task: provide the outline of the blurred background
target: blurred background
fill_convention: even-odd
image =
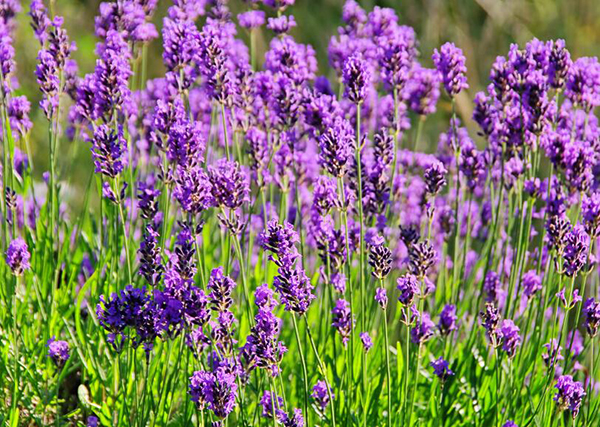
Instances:
[[[532,38],[547,39],[564,38],[573,58],[600,54],[600,0],[358,0],[368,12],[376,5],[396,9],[401,24],[414,26],[420,42],[421,62],[430,67],[432,50],[447,41],[454,41],[466,54],[470,89],[458,102],[459,112],[465,123],[470,116],[472,99],[475,93],[486,86],[489,69],[497,55],[505,55],[511,43],[523,44]],[[32,103],[32,118],[34,125],[31,137],[36,168],[40,175],[47,160],[47,124],[42,112],[36,108],[40,98],[34,75],[38,46],[26,15],[29,1],[22,0],[23,10],[18,19],[19,23],[15,43],[20,93],[27,95]],[[327,46],[332,35],[336,34],[341,21],[342,0],[296,0],[296,4],[287,12],[294,15],[298,24],[292,33],[298,41],[312,45],[317,53],[321,73],[331,77],[327,59]],[[101,0],[50,0],[54,13],[65,17],[65,25],[72,40],[76,41],[78,49],[73,55],[79,64],[81,75],[94,69],[95,58],[94,18]],[[62,164],[74,174],[71,184],[86,185],[91,165],[88,146],[78,147],[75,157],[65,156],[74,149],[63,139],[61,143]],[[430,150],[434,149],[438,134],[447,128],[449,106],[443,96],[437,114],[428,119],[423,135]],[[163,73],[161,39],[151,42],[149,77],[157,77]],[[161,21],[171,3],[171,0],[159,0],[159,8],[153,19],[159,29]],[[240,0],[230,0],[230,7],[233,13],[245,10],[247,6]],[[264,52],[271,36],[265,32],[258,39],[258,48]],[[64,162],[77,164],[66,166]]]

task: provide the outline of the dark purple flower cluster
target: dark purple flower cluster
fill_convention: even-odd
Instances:
[[[350,338],[350,335],[354,326],[354,321],[350,305],[345,299],[340,299],[336,301],[335,305],[332,310],[333,319],[332,321],[332,325],[339,333],[342,339],[342,343],[346,346]]]
[[[435,360],[430,363],[434,370],[434,374],[444,383],[449,377],[454,376],[454,371],[450,370],[448,362],[441,357]]]
[[[212,411],[217,418],[225,418],[232,412],[235,407],[238,388],[235,375],[229,372],[224,366],[217,368],[215,372],[201,371],[197,371],[190,377],[189,392],[191,396],[191,400],[196,403],[199,408],[206,408]]]
[[[447,93],[452,97],[455,96],[463,90],[468,88],[467,80],[465,75],[467,70],[465,65],[466,59],[461,49],[456,47],[453,43],[448,42],[441,46],[439,50],[435,49],[432,58],[435,65],[442,78],[443,83]]]
[[[557,389],[554,399],[560,411],[569,410],[573,418],[577,417],[583,399],[586,394],[581,383],[573,380],[573,377],[569,375],[563,375],[558,378],[555,388]]]
[[[67,361],[70,357],[70,352],[68,343],[65,341],[56,340],[54,337],[47,341],[48,353],[48,357],[50,357],[59,368],[63,366]]]
[[[21,238],[17,238],[10,243],[5,255],[6,262],[14,274],[18,276],[22,275],[25,271],[30,269],[30,260],[31,256],[28,249],[27,243]]]
[[[277,305],[277,301],[274,298],[273,291],[268,288],[268,285],[264,284],[255,289],[255,303],[258,308],[258,312],[255,317],[255,323],[252,327],[246,343],[241,349],[241,353],[246,362],[247,369],[251,370],[255,368],[259,368],[266,369],[274,377],[280,374],[279,365],[287,349],[284,343],[278,340],[281,324],[281,320],[276,317],[273,312]]]

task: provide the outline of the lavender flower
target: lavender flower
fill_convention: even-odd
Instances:
[[[241,27],[249,29],[252,29],[260,27],[265,24],[265,12],[258,10],[253,10],[238,14],[238,21]]]
[[[259,236],[259,241],[262,248],[267,251],[271,252],[279,257],[283,257],[286,253],[295,251],[294,245],[301,240],[291,224],[287,222],[281,224],[275,219],[273,219],[268,222],[267,227]]]
[[[581,383],[573,380],[573,377],[569,375],[563,375],[559,377],[555,386],[557,392],[554,397],[554,399],[560,411],[570,410],[573,418],[577,417],[583,399],[586,394]]]
[[[237,209],[247,200],[249,192],[249,185],[246,174],[242,170],[238,162],[221,159],[213,166],[208,166],[208,178],[212,185],[212,195],[216,205],[233,209]]]
[[[126,142],[123,134],[123,130],[120,125],[117,131],[104,124],[99,126],[95,130],[91,148],[95,166],[96,173],[100,173],[110,178],[114,178],[123,171],[125,164],[124,156],[126,148]]]
[[[495,348],[498,344],[498,326],[500,322],[500,317],[497,309],[493,303],[487,301],[485,311],[481,312],[480,317],[482,322],[482,326],[486,329],[486,334],[492,345]],[[510,328],[506,331],[510,333]]]
[[[391,271],[392,258],[392,253],[390,249],[383,245],[372,245],[369,251],[368,262],[372,269],[372,274],[375,278],[379,280],[383,280]]]
[[[215,372],[197,371],[190,377],[189,391],[191,396],[191,400],[197,404],[200,408],[206,407],[212,411],[217,418],[226,418],[233,410],[236,404],[237,388],[235,375],[229,373],[225,367],[219,367]]]
[[[388,300],[387,293],[385,288],[378,288],[376,289],[375,298],[376,302],[380,305],[381,308],[385,310],[387,307]]]
[[[590,298],[585,301],[583,308],[584,322],[589,335],[593,338],[596,336],[600,322],[600,302],[595,300],[594,298]]]
[[[520,329],[514,324],[515,323],[511,320],[506,319],[502,321],[501,326],[498,332],[498,336],[502,343],[502,349],[506,352],[509,357],[514,357],[517,348],[521,342],[521,336],[519,335]]]
[[[359,336],[363,345],[365,352],[367,352],[373,347],[373,343],[371,338],[368,332],[363,332],[359,334]]]
[[[419,316],[414,327],[410,330],[411,336],[411,341],[415,344],[419,345],[427,341],[433,336],[435,325],[431,320],[429,314],[423,311]]]
[[[585,231],[583,226],[577,224],[565,237],[566,244],[564,254],[564,262],[565,274],[569,277],[576,276],[579,271],[584,267],[587,261],[587,254],[589,246],[589,237]]]
[[[12,271],[14,275],[19,276],[23,274],[23,272],[30,269],[30,255],[27,244],[22,238],[17,238],[10,243],[5,255],[6,255],[6,262]]]
[[[339,299],[336,303],[332,311],[333,318],[332,325],[339,332],[343,343],[345,347],[349,340],[350,336],[353,326],[354,322],[352,316],[351,309],[349,303],[343,299]]]
[[[564,357],[562,355],[562,347],[560,347],[556,339],[551,339],[549,343],[543,345],[547,352],[542,354],[542,358],[546,366],[549,367],[556,366],[559,360],[564,360]]]
[[[438,328],[442,336],[446,336],[451,332],[458,329],[457,323],[456,306],[451,304],[447,304],[449,305],[445,305],[441,312],[438,324]]]
[[[443,186],[446,185],[446,180],[445,176],[448,172],[441,162],[434,162],[425,172],[424,176],[427,187],[428,193],[433,196],[437,195]]]
[[[284,403],[282,398],[277,395],[274,403],[273,398],[273,394],[269,391],[264,391],[264,392],[260,400],[259,404],[262,409],[261,416],[269,419],[273,418],[273,408],[275,408],[277,419],[281,419],[285,414],[283,410],[284,406]]]
[[[63,366],[70,357],[69,346],[66,341],[55,340],[53,336],[47,343],[48,351],[48,355],[55,363],[59,368]]]
[[[591,111],[600,104],[600,64],[597,58],[583,57],[576,60],[572,65],[568,73],[566,83],[565,96],[575,104],[581,107],[587,112]]]
[[[348,58],[344,65],[342,78],[345,90],[344,95],[347,98],[352,102],[356,104],[362,104],[366,97],[367,89],[369,88],[371,77],[371,73],[365,60],[358,56],[355,55]]]
[[[332,126],[327,129],[319,138],[319,146],[320,148],[319,159],[321,163],[331,175],[337,178],[341,178],[345,175],[351,159],[353,155],[354,133],[349,122],[343,118],[337,117]]]
[[[99,420],[96,416],[92,415],[90,415],[87,419],[86,427],[98,427],[99,425]]]
[[[520,427],[513,421],[510,420],[508,421],[504,424],[503,425],[502,427]]]
[[[400,293],[400,297],[398,299],[405,307],[412,306],[414,301],[415,297],[419,296],[420,292],[420,285],[419,281],[417,277],[411,274],[407,274],[397,279],[397,288]]]
[[[436,360],[432,361],[430,365],[434,368],[434,374],[444,383],[450,376],[454,376],[454,373],[451,369],[450,371],[448,362],[441,357]]]
[[[535,270],[530,270],[524,274],[521,280],[521,285],[523,289],[524,294],[529,298],[533,297],[538,291],[542,289],[542,281],[541,277],[537,274]]]
[[[453,43],[448,42],[441,46],[440,50],[435,49],[432,59],[439,73],[441,74],[443,83],[447,93],[453,97],[463,90],[468,88],[467,80],[465,75],[467,70],[465,64],[466,60],[461,49],[456,47]]]
[[[278,35],[289,33],[291,29],[297,26],[295,19],[293,15],[288,16],[284,15],[278,17],[272,18],[268,18],[267,28],[273,32]]]
[[[595,192],[590,195],[585,194],[583,197],[581,209],[582,209],[582,214],[585,230],[589,235],[591,237],[597,237],[600,232],[600,193]]]
[[[404,93],[404,98],[411,110],[420,115],[426,116],[435,112],[438,99],[440,95],[439,85],[440,83],[440,77],[437,70],[423,68],[419,65],[415,65],[411,73],[411,77],[406,85]]]
[[[314,386],[312,390],[311,396],[323,411],[326,409],[330,402],[329,394],[327,389],[327,385],[325,381],[319,380]]]

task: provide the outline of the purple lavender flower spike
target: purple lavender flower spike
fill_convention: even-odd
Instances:
[[[98,427],[99,425],[99,420],[96,416],[92,415],[90,415],[87,419],[86,427]]]
[[[441,357],[436,360],[432,361],[430,365],[434,368],[434,374],[444,383],[449,377],[454,376],[454,373],[451,369],[450,371],[448,362]]]
[[[69,344],[65,341],[56,340],[53,336],[47,343],[48,351],[48,355],[55,363],[59,368],[63,366],[70,357]]]
[[[249,29],[252,29],[260,27],[265,24],[265,12],[258,10],[253,10],[238,14],[238,21],[241,27]]]
[[[376,288],[375,299],[378,304],[384,311],[387,307],[388,299],[386,289],[384,288]]]
[[[441,75],[444,86],[449,96],[454,97],[463,90],[468,88],[467,80],[465,75],[467,70],[465,65],[466,59],[461,49],[457,47],[452,43],[448,42],[441,46],[439,51],[435,49],[432,59],[438,71]]]
[[[415,344],[419,345],[425,342],[431,338],[434,334],[435,324],[431,320],[429,314],[425,312],[423,312],[416,321],[416,325],[411,329],[411,341]]]
[[[542,354],[542,358],[544,362],[547,367],[556,366],[559,360],[564,360],[562,353],[562,347],[560,347],[556,339],[551,339],[549,343],[543,345],[547,352]]]
[[[542,289],[542,280],[535,270],[528,270],[522,277],[521,281],[521,285],[523,289],[524,294],[529,298],[533,297],[536,293]]]
[[[17,238],[10,243],[5,255],[6,255],[6,262],[11,269],[14,275],[19,276],[23,274],[23,272],[30,269],[30,255],[27,244],[22,238]]]
[[[249,183],[246,175],[237,162],[220,159],[216,164],[208,167],[208,178],[212,185],[212,195],[217,206],[221,206],[233,209],[239,208],[243,203],[247,201],[249,193]]]
[[[589,242],[589,237],[582,226],[578,224],[565,236],[566,245],[564,252],[564,262],[565,274],[569,277],[576,276],[580,270],[584,267],[587,261]]]
[[[217,368],[215,372],[197,371],[190,377],[189,391],[191,396],[191,400],[197,404],[200,409],[206,407],[212,411],[216,417],[223,419],[227,417],[233,410],[236,404],[237,390],[236,378],[234,374],[228,372],[225,366]]]
[[[373,347],[373,343],[371,338],[368,332],[363,332],[359,334],[359,336],[363,345],[365,352],[367,352]]]
[[[354,132],[349,122],[343,118],[337,117],[332,126],[327,129],[319,138],[319,145],[320,149],[319,158],[321,163],[332,176],[339,178],[344,176],[348,168],[352,158],[354,150]]]
[[[268,18],[267,28],[273,32],[278,35],[289,33],[291,29],[297,26],[295,19],[293,15],[287,16],[288,15],[283,15],[278,17],[272,18]]]
[[[262,410],[261,413],[261,417],[270,419],[273,418],[273,407],[275,407],[276,415],[276,419],[281,419],[284,414],[283,410],[284,406],[283,398],[277,395],[275,403],[273,400],[273,394],[269,391],[264,391],[259,403]]]
[[[325,381],[319,380],[314,386],[312,390],[311,396],[323,411],[326,409],[330,402],[329,394],[327,389],[327,385]],[[332,397],[335,398],[335,396]]]
[[[600,232],[600,193],[595,192],[590,195],[586,194],[583,197],[581,209],[582,209],[582,214],[585,231],[592,237],[597,237]]]
[[[584,323],[589,334],[592,338],[596,336],[600,322],[600,302],[592,298],[588,298],[585,302],[583,306]]]
[[[433,196],[437,195],[440,191],[443,186],[447,183],[445,176],[448,172],[442,163],[438,161],[433,163],[425,172],[424,177],[427,187],[428,192]]]
[[[47,9],[46,8],[41,0],[33,0],[30,5],[30,10],[29,14],[31,18],[31,25],[34,31],[36,37],[42,46],[44,44],[48,37],[47,30],[51,23],[47,13]]]
[[[350,338],[350,336],[354,323],[349,303],[343,299],[339,299],[336,303],[335,307],[332,309],[332,313],[333,317],[332,326],[338,330],[342,339],[342,343],[346,346]]]
[[[29,117],[30,107],[31,105],[26,96],[14,96],[9,99],[8,104],[8,113],[11,129],[17,138],[24,137],[31,129],[33,125]]]
[[[436,105],[440,95],[439,85],[440,83],[440,76],[437,70],[424,68],[419,65],[414,65],[411,76],[405,87],[404,94],[404,98],[407,103],[409,108],[416,113],[424,116],[432,114],[436,111]]]
[[[502,321],[501,326],[498,332],[498,336],[502,343],[502,349],[506,352],[508,356],[512,358],[516,353],[516,349],[521,343],[521,337],[519,334],[520,330],[514,323],[512,320],[506,319]]]
[[[366,94],[371,82],[371,72],[365,60],[358,56],[354,55],[347,59],[344,65],[342,78],[345,90],[344,95],[348,99],[355,104],[362,104],[366,98]]]
[[[511,420],[507,421],[505,424],[504,423],[502,427],[519,427],[514,421]]]
[[[382,280],[389,274],[391,270],[392,258],[392,254],[391,250],[382,244],[380,245],[372,245],[369,250],[368,261],[369,264],[372,268],[372,274],[377,280]]]
[[[580,382],[574,381],[572,376],[568,375],[563,375],[558,378],[555,388],[557,389],[554,399],[558,407],[559,411],[564,411],[569,410],[573,418],[577,417],[583,399],[586,394],[584,390],[583,386]]]
[[[591,111],[600,104],[600,64],[597,58],[583,57],[576,60],[572,65],[567,76],[566,84],[565,95],[574,104],[579,106],[587,112]]]
[[[123,171],[125,164],[124,158],[126,143],[121,125],[117,131],[104,124],[97,127],[94,133],[92,144],[92,153],[94,161],[96,173],[100,173],[110,178],[114,178]]]
[[[407,274],[397,279],[397,288],[400,292],[400,296],[398,299],[403,305],[407,307],[412,305],[415,299],[420,293],[420,285],[419,281],[417,277],[411,274]]]
[[[438,325],[438,328],[442,336],[446,336],[453,331],[457,330],[458,328],[457,322],[458,318],[456,312],[456,305],[449,304],[445,305],[440,314]]]

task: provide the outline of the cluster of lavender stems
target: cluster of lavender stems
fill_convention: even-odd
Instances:
[[[431,52],[420,51],[417,34],[390,8],[363,9],[355,0],[345,1],[341,25],[328,44],[329,66],[318,66],[314,49],[294,39],[293,0],[244,1],[237,17],[226,0],[171,0],[165,16],[158,16],[158,0],[121,0],[101,3],[95,23],[97,61],[92,71],[82,76],[72,54],[76,49],[56,11],[41,0],[31,0],[24,12],[16,1],[0,0],[0,114],[2,121],[2,249],[4,253],[0,337],[11,363],[1,365],[9,381],[0,383],[11,425],[74,422],[83,425],[314,426],[401,426],[462,424],[499,427],[596,425],[600,407],[596,344],[600,319],[597,239],[600,235],[600,128],[595,110],[600,104],[600,63],[596,57],[572,58],[564,40],[532,40],[523,46],[514,44],[491,64],[488,86],[470,93],[464,52],[450,41]],[[48,139],[48,172],[34,166],[31,145],[31,103],[19,93],[13,41],[17,14],[26,12],[39,47],[35,72]],[[90,175],[81,214],[68,197],[72,182],[62,154],[71,146],[89,149]],[[163,75],[149,79],[148,49],[162,47]],[[428,123],[435,115],[447,128],[434,142]],[[28,315],[38,327],[34,340],[19,329]],[[71,381],[78,382],[78,404],[64,395]],[[472,97],[472,117],[457,110],[459,97],[464,105]],[[257,47],[257,38],[268,41],[264,57]],[[29,367],[44,363],[49,375]],[[43,399],[44,409],[28,407]],[[23,385],[33,378],[36,388]]]

